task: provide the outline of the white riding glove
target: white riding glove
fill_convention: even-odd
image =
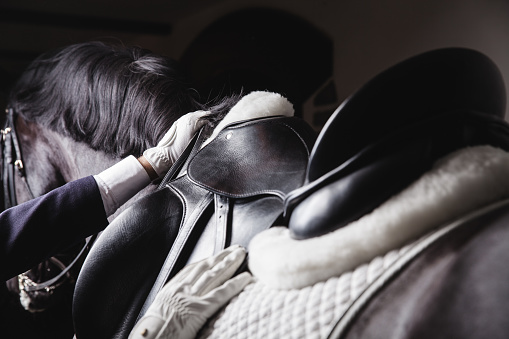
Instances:
[[[245,286],[252,282],[253,278],[249,273],[245,272],[231,279],[231,277],[244,261],[247,251],[242,247],[235,245],[224,250],[216,255],[185,267],[172,279],[164,287],[157,295],[154,301],[145,314],[136,325],[130,334],[129,339],[175,339],[194,338],[207,320],[232,298],[243,290]]]
[[[176,120],[166,134],[159,142],[156,147],[151,148],[144,151],[143,155],[153,168],[159,177],[165,176],[164,175],[182,153],[198,129],[202,127],[207,122],[204,120],[200,120],[201,117],[211,112],[205,111],[196,111],[185,115]]]

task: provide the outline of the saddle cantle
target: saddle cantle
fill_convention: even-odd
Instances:
[[[221,131],[215,139],[204,147],[200,148],[205,139],[201,134],[196,138],[192,148],[179,159],[162,183],[160,190],[140,200],[114,220],[99,238],[87,258],[76,285],[73,310],[77,338],[126,338],[137,320],[144,312],[162,286],[187,263],[209,256],[232,244],[246,245],[255,234],[273,225],[282,214],[284,195],[303,184],[310,150],[315,136],[309,125],[295,117],[271,117],[251,120],[232,124]]]

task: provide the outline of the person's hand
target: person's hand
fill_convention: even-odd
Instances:
[[[164,137],[160,140],[156,147],[151,148],[144,151],[143,156],[145,159],[151,166],[159,177],[163,177],[169,169],[181,154],[184,150],[198,129],[202,127],[206,122],[206,120],[200,118],[209,113],[208,111],[197,111],[184,115],[175,121]]]
[[[232,298],[243,290],[245,286],[252,282],[253,277],[247,272],[242,273],[231,279],[231,277],[244,261],[246,254],[245,249],[235,244],[214,256],[202,261],[186,266],[172,279],[166,285],[157,295],[154,301],[145,314],[136,325],[130,334],[129,339],[154,339],[173,338],[177,339],[194,338],[206,321]]]

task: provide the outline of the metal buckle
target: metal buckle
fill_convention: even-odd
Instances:
[[[11,131],[11,127],[6,127],[5,129],[1,129],[0,132],[2,135],[2,140],[5,141],[6,139],[7,133],[8,135]]]

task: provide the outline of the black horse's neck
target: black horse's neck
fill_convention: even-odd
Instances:
[[[20,145],[23,153],[27,179],[35,197],[39,196],[67,183],[91,175],[97,174],[121,160],[121,159],[92,148],[84,143],[75,141],[70,138],[18,117],[16,124]],[[16,178],[16,195],[19,204],[32,198],[18,177]],[[150,185],[135,196],[110,217],[110,221],[136,199],[156,189],[156,185]]]

